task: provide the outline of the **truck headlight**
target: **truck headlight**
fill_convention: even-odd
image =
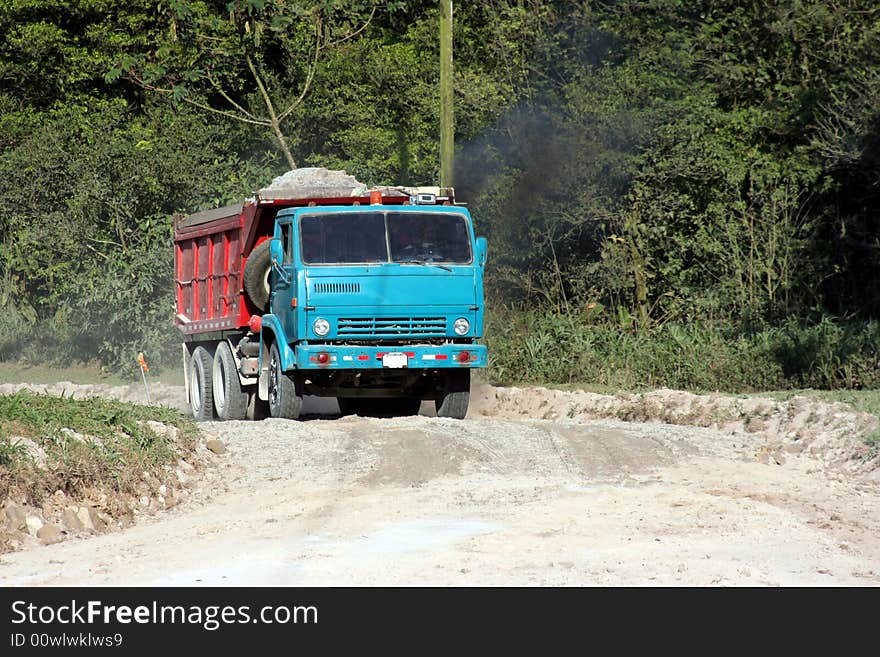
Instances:
[[[459,318],[454,321],[453,327],[454,331],[457,335],[463,336],[469,331],[470,325],[468,320],[464,318]]]
[[[322,318],[317,318],[313,323],[313,332],[318,336],[324,336],[328,334],[330,330],[330,325],[327,320]]]

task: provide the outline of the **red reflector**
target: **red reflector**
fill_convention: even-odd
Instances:
[[[369,360],[369,356],[367,355],[359,355],[358,358],[358,360],[363,361]]]
[[[457,359],[460,362],[466,362],[470,360],[470,353],[467,351],[458,352]]]
[[[447,360],[448,358],[446,354],[437,354],[435,357],[436,360]]]
[[[406,356],[410,358],[414,358],[415,356],[415,352],[404,352]]]
[[[262,316],[252,315],[249,320],[248,325],[250,329],[253,333],[260,333],[261,329],[262,321]]]
[[[327,352],[322,352],[317,355],[317,362],[324,364],[328,363],[330,360],[330,356]]]

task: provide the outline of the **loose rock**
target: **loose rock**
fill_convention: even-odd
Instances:
[[[206,447],[211,451],[216,454],[222,454],[227,451],[225,445],[220,441],[215,439],[211,439],[206,442]]]
[[[84,528],[83,524],[77,514],[77,509],[72,507],[64,510],[62,517],[63,524],[69,531],[74,532],[82,531]]]
[[[12,528],[18,530],[25,530],[27,518],[25,511],[20,507],[13,503],[9,503],[4,510],[7,521]]]
[[[61,530],[56,526],[52,524],[44,524],[36,533],[37,537],[46,545],[57,543],[63,540],[64,536]]]
[[[32,535],[32,536],[36,536],[38,531],[43,527],[44,523],[41,517],[35,515],[27,516],[26,525],[28,533]]]

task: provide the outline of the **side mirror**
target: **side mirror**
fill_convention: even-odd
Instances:
[[[281,238],[272,238],[270,242],[270,258],[273,266],[279,267],[282,263],[284,258],[282,242]]]
[[[282,264],[284,260],[284,256],[282,244],[282,240],[279,238],[272,238],[270,242],[270,253],[271,269],[274,269],[281,282],[289,285],[291,282],[291,276],[284,271]]]
[[[476,261],[481,267],[485,266],[487,255],[487,241],[485,237],[478,237],[476,240],[476,248],[475,257]]]

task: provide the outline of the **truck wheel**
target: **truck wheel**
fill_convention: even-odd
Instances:
[[[261,312],[266,312],[270,295],[269,284],[269,275],[271,267],[270,240],[265,240],[255,247],[246,260],[243,275],[243,284],[245,291],[252,302]]]
[[[213,419],[214,413],[212,377],[213,361],[211,354],[205,347],[199,346],[193,349],[190,366],[190,405],[193,417],[197,421],[209,421]]]
[[[215,352],[212,377],[213,383],[212,391],[214,406],[219,420],[243,420],[246,416],[248,401],[248,395],[241,385],[233,353],[228,343],[224,341],[219,344]]]
[[[279,350],[277,344],[273,342],[270,351],[270,358],[268,371],[269,379],[268,393],[269,399],[269,409],[271,417],[280,418],[298,419],[302,406],[302,396],[297,393],[294,381],[283,371]]]
[[[446,417],[458,419],[464,419],[467,413],[469,402],[470,378],[470,370],[450,370],[447,375],[444,387],[440,391],[435,400],[436,411],[437,417]]]

